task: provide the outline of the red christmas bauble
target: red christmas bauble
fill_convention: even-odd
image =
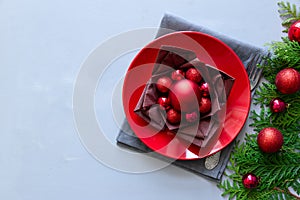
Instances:
[[[300,73],[296,70],[292,68],[286,68],[282,70],[276,75],[275,84],[277,88],[281,93],[286,94],[291,94],[295,93],[300,90]]]
[[[168,110],[170,107],[170,101],[168,97],[159,97],[157,101],[157,103],[158,103],[161,110]]]
[[[197,69],[193,68],[191,68],[187,70],[186,73],[186,78],[197,83],[199,83],[202,79],[202,77],[200,73]]]
[[[286,110],[287,106],[287,104],[280,98],[275,98],[271,100],[270,103],[270,108],[273,113],[277,113],[284,112]]]
[[[199,88],[202,96],[204,97],[208,97],[210,95],[209,92],[209,88],[208,83],[204,82],[200,84]]]
[[[198,109],[199,107],[199,102],[201,97],[199,89],[197,84],[192,81],[185,79],[178,81],[173,84],[170,89],[169,96],[171,104],[175,110],[182,112],[191,112]]]
[[[194,111],[190,113],[186,113],[185,115],[185,118],[187,122],[192,123],[196,122],[199,118],[199,116],[198,112]]]
[[[201,114],[203,114],[208,113],[211,109],[211,102],[210,98],[202,97],[200,101],[200,105],[199,110]]]
[[[184,79],[185,75],[185,73],[181,70],[176,70],[171,73],[171,78],[176,81],[178,81]]]
[[[252,173],[249,173],[245,174],[242,178],[242,182],[245,188],[250,189],[256,188],[258,186],[259,182],[259,178]]]
[[[259,132],[259,133],[257,137],[257,142],[259,147],[263,152],[268,153],[272,153],[276,152],[281,149],[281,148],[283,144],[283,136],[281,132],[277,129],[272,127],[268,127],[263,129]]]
[[[169,77],[165,76],[161,77],[157,80],[156,85],[157,89],[161,92],[164,93],[168,92],[170,87],[171,87],[172,83],[172,81]]]
[[[167,111],[167,118],[168,122],[170,122],[172,124],[178,124],[181,120],[181,116],[180,112],[177,111],[171,108],[171,109]]]
[[[290,27],[288,31],[288,36],[291,41],[295,41],[300,42],[300,20],[299,20],[295,22],[290,26]]]

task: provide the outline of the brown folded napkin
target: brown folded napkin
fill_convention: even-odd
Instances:
[[[146,86],[136,106],[135,111],[139,116],[151,125],[159,130],[166,129],[170,130],[179,137],[190,144],[193,144],[199,147],[214,146],[211,142],[216,142],[221,132],[221,126],[225,117],[226,105],[226,101],[234,82],[234,78],[212,66],[205,64],[199,60],[194,52],[184,49],[176,47],[162,45],[158,53],[151,77]],[[159,93],[156,88],[156,83],[159,78],[165,76],[170,76],[173,71],[178,70],[185,71],[193,67],[198,70],[205,81],[209,86],[209,90],[211,102],[211,111],[200,116],[198,123],[192,123],[182,120],[180,124],[170,124],[166,118],[166,113],[161,111],[159,104],[157,104]]]

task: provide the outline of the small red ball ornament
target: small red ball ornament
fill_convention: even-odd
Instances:
[[[283,136],[281,132],[277,129],[272,127],[269,127],[262,129],[259,133],[257,137],[257,142],[259,147],[263,152],[268,153],[272,153],[276,152],[280,150],[283,144]]]
[[[208,113],[211,109],[211,102],[210,98],[202,97],[200,101],[200,105],[199,110],[201,114],[203,114]]]
[[[271,100],[270,103],[270,108],[273,113],[277,113],[284,112],[286,110],[287,106],[287,104],[280,98],[275,98]]]
[[[299,20],[295,22],[290,26],[290,27],[288,31],[288,36],[291,41],[295,41],[300,42],[300,20]]]
[[[170,101],[168,97],[159,97],[157,101],[157,103],[158,103],[161,110],[168,110],[170,107]]]
[[[249,173],[245,174],[242,178],[242,182],[245,188],[250,189],[256,188],[258,186],[259,182],[259,178],[252,173]]]
[[[193,68],[191,68],[187,70],[186,73],[186,78],[197,83],[199,83],[202,79],[202,77],[200,73],[197,69]]]
[[[176,81],[178,81],[184,79],[185,75],[185,73],[181,70],[176,70],[171,73],[171,78]]]
[[[178,124],[181,120],[181,116],[180,112],[178,112],[175,110],[171,108],[171,109],[167,111],[167,118],[168,122],[170,122],[172,124]]]
[[[170,87],[171,87],[172,83],[172,81],[169,77],[165,76],[161,77],[157,80],[156,85],[157,89],[161,92],[164,93],[168,92]]]
[[[178,81],[173,84],[170,89],[169,96],[171,104],[175,110],[182,112],[191,112],[198,109],[199,107],[199,102],[201,97],[199,89],[197,84],[192,81],[185,79]]]
[[[200,84],[199,88],[202,96],[204,97],[208,97],[209,95],[209,88],[208,83],[204,82]]]
[[[185,114],[185,118],[187,122],[192,123],[196,122],[199,118],[199,116],[198,112],[194,111],[195,112],[187,113]]]
[[[286,94],[291,94],[295,93],[300,90],[300,73],[296,70],[292,68],[286,68],[282,70],[276,75],[275,84],[277,88],[281,93]]]

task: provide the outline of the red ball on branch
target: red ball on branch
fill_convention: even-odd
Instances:
[[[258,186],[259,182],[259,178],[255,175],[252,173],[249,173],[245,174],[242,178],[242,182],[245,188],[250,189],[256,188]]]
[[[273,113],[277,113],[284,112],[286,110],[287,106],[287,104],[280,98],[275,98],[271,100],[270,103],[270,108]]]
[[[296,70],[292,68],[286,68],[278,72],[277,76],[276,74],[275,84],[278,90],[279,91],[284,94],[292,94],[298,92],[300,89],[300,73]]]
[[[257,137],[257,142],[259,147],[263,152],[268,153],[274,153],[280,150],[284,142],[282,133],[277,129],[273,127],[269,127],[262,129],[259,133]]]
[[[290,26],[290,27],[288,31],[288,36],[291,41],[295,41],[300,42],[300,20],[299,20],[295,22]]]

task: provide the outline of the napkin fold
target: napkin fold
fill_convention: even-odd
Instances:
[[[165,14],[162,19],[160,24],[160,28],[157,34],[157,37],[173,32],[180,31],[196,31],[211,35],[219,39],[229,46],[239,57],[246,68],[248,67],[248,65],[253,63],[262,64],[257,62],[263,60],[262,58],[268,56],[268,52],[267,49],[262,48],[251,45],[240,41],[198,25],[193,24],[181,18],[171,14]],[[210,170],[205,168],[205,158],[201,159],[193,160],[177,160],[170,163],[194,173],[219,182],[223,174],[229,159],[233,146],[233,142],[222,150],[221,153],[219,162],[216,167]],[[117,144],[126,147],[130,148],[133,150],[141,152],[148,152],[152,151],[139,140],[135,135],[131,129],[127,121],[125,120],[121,129],[117,137]],[[166,157],[155,153],[151,154],[162,160],[171,161],[171,159]]]

